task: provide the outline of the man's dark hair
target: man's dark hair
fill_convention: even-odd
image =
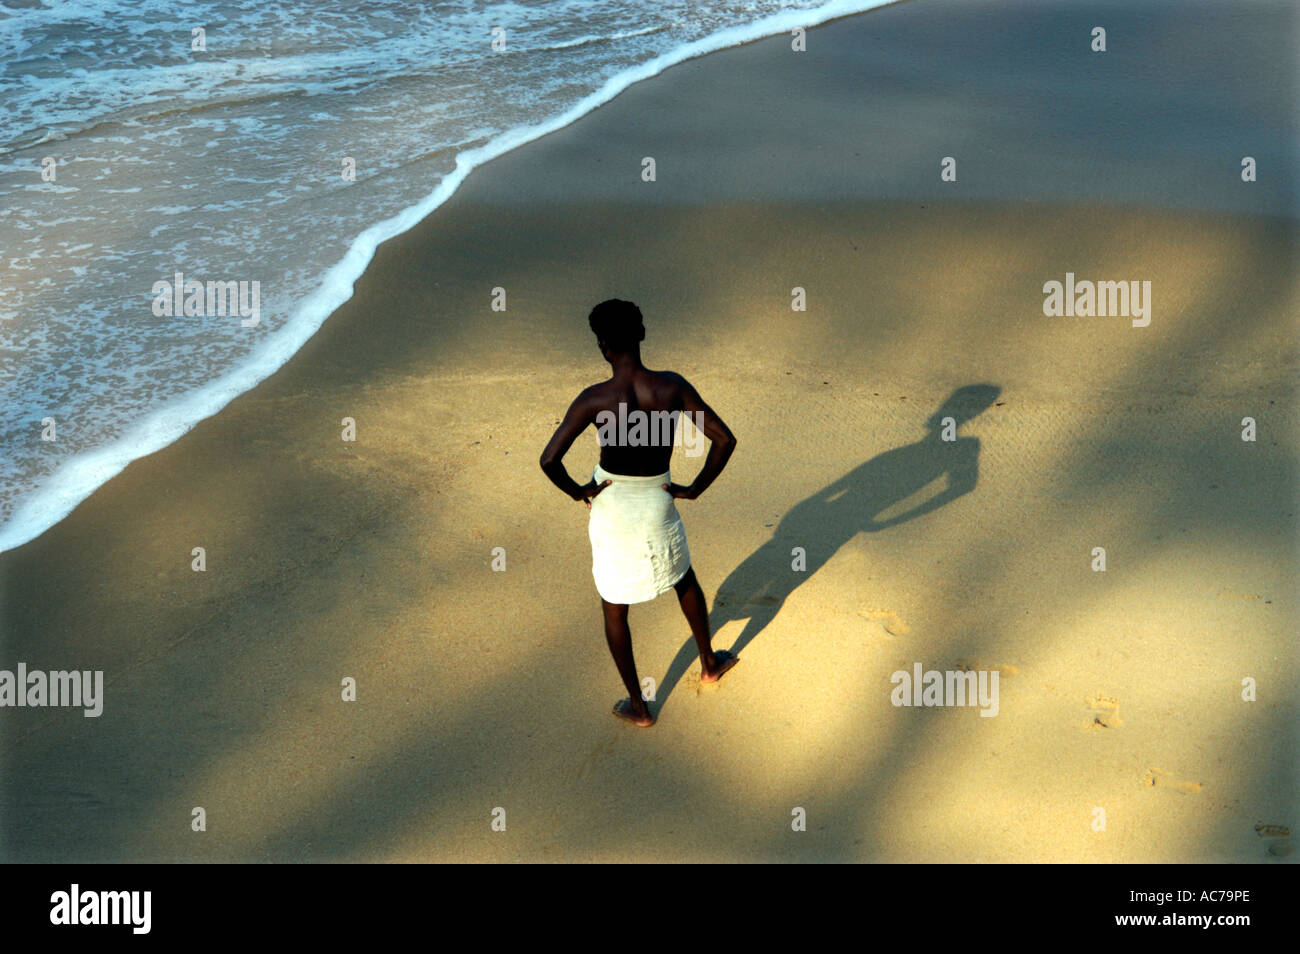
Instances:
[[[589,314],[589,325],[599,341],[603,341],[611,352],[628,353],[634,351],[638,343],[643,340],[645,335],[642,315],[638,307],[632,302],[612,298],[595,306]]]

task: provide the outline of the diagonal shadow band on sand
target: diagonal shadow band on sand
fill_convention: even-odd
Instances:
[[[778,614],[792,592],[825,565],[851,539],[859,533],[875,533],[939,509],[947,503],[974,490],[978,480],[979,439],[960,435],[959,427],[995,403],[1001,388],[987,384],[972,384],[956,390],[926,422],[927,434],[920,441],[879,454],[794,506],[779,522],[770,540],[743,561],[720,585],[709,619],[715,635],[727,622],[744,619],[748,622],[729,650],[738,656]],[[697,657],[694,640],[687,640],[668,669],[658,691],[656,712],[661,713],[683,675]],[[889,512],[942,479],[944,487],[894,513]]]

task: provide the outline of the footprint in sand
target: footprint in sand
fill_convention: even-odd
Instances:
[[[1260,837],[1272,840],[1266,849],[1269,854],[1278,857],[1285,857],[1291,855],[1293,848],[1290,839],[1290,830],[1288,826],[1260,823],[1255,826],[1255,830]]]
[[[963,658],[955,664],[957,669],[965,672],[976,671],[997,671],[1002,676],[1013,676],[1019,674],[1018,666],[1008,664],[998,665],[986,665],[981,660]]]
[[[1106,729],[1118,727],[1124,723],[1118,713],[1118,702],[1113,698],[1100,695],[1094,695],[1086,698],[1086,703],[1094,714],[1086,727],[1092,729]]]
[[[883,620],[884,629],[891,635],[900,636],[907,635],[911,629],[905,624],[897,614],[889,610],[863,608],[858,610],[858,615],[870,620]]]
[[[613,736],[606,738],[593,749],[576,767],[574,774],[575,779],[582,780],[586,779],[598,765],[607,759],[613,747]]]
[[[1183,794],[1190,794],[1199,793],[1204,788],[1202,783],[1180,780],[1170,773],[1160,768],[1152,767],[1147,770],[1143,777],[1144,784],[1155,787],[1172,789]]]

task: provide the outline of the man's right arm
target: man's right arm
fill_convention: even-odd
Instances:
[[[563,465],[562,459],[576,439],[594,419],[594,406],[587,391],[583,391],[573,402],[542,454],[539,461],[541,468],[556,486],[575,500],[589,501],[600,491],[593,481],[584,486],[579,485],[572,479]]]

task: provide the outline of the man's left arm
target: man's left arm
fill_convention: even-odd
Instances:
[[[690,486],[673,484],[663,486],[675,498],[695,500],[713,483],[725,467],[737,444],[736,438],[727,426],[684,377],[677,375],[684,412],[690,414],[711,441],[711,446],[703,466]]]

